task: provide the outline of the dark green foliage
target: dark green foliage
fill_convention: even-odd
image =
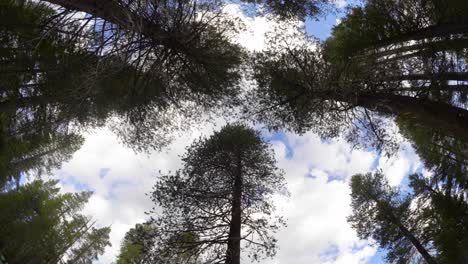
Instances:
[[[216,3],[198,6],[186,2],[178,4],[167,2],[165,6],[156,10],[152,27],[164,27],[165,34],[174,41],[159,41],[166,38],[137,34],[137,29],[127,24],[114,24],[113,17],[105,17],[101,20],[88,17],[83,18],[73,12],[54,9],[43,3],[9,0],[0,4],[0,13],[5,14],[0,22],[2,73],[0,80],[0,91],[3,97],[0,103],[0,111],[5,115],[5,119],[35,129],[39,122],[56,126],[79,128],[88,128],[102,125],[111,119],[111,125],[125,143],[138,150],[145,150],[162,147],[169,142],[171,132],[182,128],[182,119],[189,126],[190,120],[196,119],[209,108],[221,106],[230,106],[238,92],[237,80],[239,76],[237,69],[243,55],[241,48],[231,43],[221,28],[236,27],[236,22],[222,19],[209,12],[216,9]],[[134,15],[146,19],[146,11],[135,6]],[[204,13],[208,21],[195,21],[195,11]]]
[[[20,139],[9,137],[0,137],[4,140],[0,146],[0,170],[2,174],[0,178],[0,190],[4,188],[9,184],[18,184],[21,177],[31,173],[35,176],[40,176],[45,173],[49,174],[54,169],[60,168],[61,164],[71,158],[72,154],[82,145],[83,139],[79,136],[73,134],[61,133],[57,131],[44,131],[44,134],[30,135],[26,136]]]
[[[329,0],[242,0],[243,2],[259,4],[265,4],[267,11],[276,15],[282,19],[305,19],[307,16],[315,18],[320,15],[323,15],[332,8],[333,3]]]
[[[236,31],[237,26],[236,22],[222,18],[219,13],[220,1],[207,1],[197,4],[193,1],[181,1],[177,0],[163,1],[120,1],[108,0],[99,2],[98,8],[94,7],[93,1],[86,1],[79,4],[74,1],[64,0],[51,0],[51,2],[76,11],[82,11],[94,16],[84,20],[90,25],[89,29],[82,29],[68,32],[72,35],[89,36],[97,36],[86,43],[88,51],[96,55],[100,58],[111,57],[117,57],[144,74],[140,76],[139,81],[159,91],[161,99],[168,104],[179,106],[188,101],[205,106],[216,105],[223,97],[235,95],[237,91],[236,86],[239,75],[236,70],[241,62],[243,52],[239,46],[232,44],[224,33],[230,30]],[[61,18],[68,22],[73,22],[75,18],[68,14],[54,18],[59,22]],[[203,18],[198,20],[197,15]]]
[[[454,0],[432,0],[428,1],[420,0],[368,0],[363,7],[354,7],[349,10],[347,15],[340,24],[334,27],[332,35],[325,43],[327,56],[332,60],[348,60],[356,55],[361,55],[366,52],[374,51],[378,53],[384,50],[377,51],[377,48],[382,48],[388,45],[392,45],[392,49],[396,51],[399,44],[411,40],[429,40],[425,44],[437,40],[450,40],[444,37],[453,34],[466,33],[468,4],[464,1]],[[416,47],[415,42],[411,46]]]
[[[468,202],[466,198],[466,189],[461,189],[450,183],[450,179],[447,181],[439,180],[441,175],[435,175],[431,177],[426,177],[416,174],[410,176],[410,184],[413,189],[418,200],[418,207],[416,218],[421,224],[421,229],[425,239],[431,241],[437,254],[436,259],[438,263],[463,263],[468,261],[468,253],[466,249],[468,244]],[[443,178],[452,178],[450,174]]]
[[[126,233],[122,243],[119,256],[117,258],[116,264],[137,264],[152,263],[149,258],[149,254],[152,249],[153,251],[154,243],[154,237],[157,236],[157,228],[155,228],[153,224],[145,223],[143,224],[136,224],[135,227],[131,229]]]
[[[0,193],[0,207],[3,211],[0,215],[0,251],[10,263],[90,263],[103,253],[105,248],[108,244],[110,227],[96,228],[90,218],[79,213],[91,195],[89,192],[61,194],[56,181],[34,181],[14,190]],[[68,260],[63,262],[65,255]]]
[[[272,129],[285,127],[297,132],[313,130],[325,137],[335,137],[346,131],[346,137],[355,144],[384,150],[389,153],[393,152],[399,144],[386,128],[390,118],[409,115],[435,129],[447,129],[453,138],[465,138],[468,127],[468,112],[466,108],[466,83],[468,76],[463,55],[467,52],[466,29],[465,4],[457,1],[386,1],[367,1],[364,7],[355,7],[334,30],[331,36],[324,44],[301,36],[293,36],[295,40],[291,42],[289,34],[281,32],[269,39],[270,44],[268,49],[256,55],[253,62],[254,76],[258,86],[252,93],[246,112]],[[451,30],[441,30],[441,26],[447,26]]]
[[[419,201],[421,222],[425,223],[423,227],[423,232],[429,241],[431,240],[438,253],[437,259],[439,263],[462,263],[468,261],[467,243],[468,231],[468,202],[466,198],[468,187],[467,181],[468,177],[467,163],[468,159],[466,154],[467,144],[465,138],[454,138],[449,135],[446,130],[438,129],[431,129],[424,126],[408,117],[396,119],[401,132],[412,142],[413,146],[423,162],[427,170],[431,171],[432,175],[428,178],[418,174],[410,175],[410,183],[415,195]]]
[[[399,116],[396,121],[399,127],[400,131],[412,144],[417,153],[424,163],[425,168],[434,172],[434,181],[443,182],[450,191],[455,190],[459,193],[468,190],[468,153],[465,152],[468,148],[468,138],[464,137],[458,137],[454,138],[450,134],[449,128],[441,129],[425,126],[425,122],[419,122],[409,116]]]
[[[421,223],[414,219],[410,207],[411,201],[411,197],[405,197],[400,194],[398,189],[390,187],[381,172],[378,172],[373,174],[369,173],[364,175],[356,175],[352,177],[351,182],[352,195],[351,193],[353,213],[348,219],[348,221],[361,238],[372,238],[382,247],[388,250],[387,259],[390,263],[409,263],[423,259],[429,263],[436,263],[431,255],[428,253],[431,245],[428,241],[422,240]]]
[[[240,251],[240,242],[253,260],[259,260],[263,255],[274,256],[276,249],[276,242],[273,235],[283,223],[282,219],[274,216],[274,207],[271,199],[273,194],[286,192],[281,171],[276,166],[273,154],[267,143],[263,142],[257,132],[242,125],[227,125],[221,131],[206,139],[201,139],[190,146],[183,158],[184,163],[183,168],[174,174],[164,175],[156,185],[152,196],[155,203],[162,208],[162,213],[153,220],[159,228],[158,247],[169,251],[169,256],[186,256],[184,262],[191,263],[237,263]],[[188,233],[196,239],[173,239]]]

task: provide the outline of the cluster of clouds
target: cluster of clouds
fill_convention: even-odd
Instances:
[[[270,142],[275,152],[279,167],[284,170],[291,196],[287,199],[277,199],[277,205],[282,214],[288,221],[288,226],[278,233],[279,249],[277,256],[273,259],[266,259],[261,264],[352,263],[366,263],[377,252],[377,247],[369,241],[361,240],[346,221],[347,216],[351,214],[349,180],[352,175],[381,169],[394,187],[400,184],[406,175],[420,169],[421,163],[411,147],[406,143],[397,154],[391,157],[385,157],[374,151],[353,148],[346,142],[340,139],[324,141],[312,132],[301,135],[282,132],[270,133],[264,130],[262,136]],[[85,135],[85,142],[82,148],[74,154],[73,158],[54,173],[54,177],[60,179],[60,185],[63,191],[70,192],[90,190],[94,192],[85,208],[84,213],[93,217],[99,226],[111,226],[110,240],[112,244],[100,258],[99,263],[106,264],[112,263],[118,255],[121,241],[127,231],[137,223],[143,223],[148,217],[145,213],[151,210],[154,206],[148,196],[159,174],[158,171],[167,172],[177,170],[181,165],[180,157],[185,152],[185,148],[201,136],[207,136],[218,130],[226,121],[218,120],[186,132],[181,135],[162,151],[148,154],[135,152],[129,148],[120,144],[116,136],[106,129],[100,129]],[[241,18],[246,25],[247,30],[239,35],[237,41],[252,51],[262,50],[265,46],[265,34],[275,28],[275,23],[264,17],[245,16],[238,5],[228,5],[226,11]],[[338,7],[343,7],[346,2],[342,0],[336,2]]]

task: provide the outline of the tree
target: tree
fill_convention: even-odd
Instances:
[[[0,137],[3,141],[0,147],[0,169],[1,173],[0,180],[0,191],[9,184],[15,182],[17,190],[19,187],[21,176],[25,176],[29,173],[36,176],[40,176],[45,173],[49,173],[54,169],[60,168],[62,162],[69,160],[74,152],[83,144],[83,138],[77,135],[68,133],[61,131],[43,131],[46,133],[35,135],[28,135],[20,139],[9,137]]]
[[[425,166],[426,174],[414,174],[409,176],[409,194],[404,194],[399,190],[388,186],[386,180],[380,173],[354,176],[352,180],[353,215],[349,218],[350,222],[362,237],[371,237],[384,246],[391,249],[387,257],[391,260],[397,260],[404,263],[417,259],[414,255],[407,255],[412,250],[400,240],[405,238],[404,234],[391,233],[393,226],[397,223],[402,223],[424,248],[429,252],[436,263],[463,263],[468,260],[468,256],[466,252],[468,231],[467,173],[466,138],[462,137],[457,138],[452,136],[450,132],[445,129],[432,127],[424,120],[420,120],[409,113],[397,117],[396,120],[400,133],[409,140]],[[394,215],[393,221],[388,215]],[[380,205],[375,200],[382,201]]]
[[[468,202],[466,198],[466,189],[459,189],[452,181],[454,175],[440,175],[441,172],[436,171],[429,177],[418,174],[410,175],[410,185],[414,191],[415,200],[417,201],[417,208],[414,213],[416,221],[420,222],[423,238],[433,245],[437,263],[462,263],[468,261],[468,253],[465,251],[468,244]],[[442,179],[450,179],[445,181]]]
[[[105,248],[108,244],[110,227],[96,228],[90,218],[78,213],[90,197],[90,192],[60,194],[60,190],[56,187],[58,180],[44,182],[38,179],[17,189],[0,193],[0,201],[2,212],[0,219],[0,250],[9,263],[90,263],[103,253]]]
[[[420,158],[424,163],[426,169],[430,171],[434,172],[433,179],[434,183],[438,183],[446,188],[449,193],[455,191],[456,195],[468,191],[468,154],[465,149],[468,149],[468,139],[464,138],[455,138],[451,136],[449,132],[444,129],[437,129],[425,126],[425,122],[419,122],[407,115],[402,115],[396,119],[400,132],[406,138],[411,142],[413,147]]]
[[[166,2],[160,4],[151,16],[151,6],[145,11],[135,6],[141,17],[152,16],[164,30],[169,30],[170,40],[187,33],[187,42],[181,48],[178,40],[161,43],[155,38],[144,36],[128,28],[95,17],[83,16],[69,10],[64,10],[43,2],[9,0],[0,5],[0,12],[2,16],[0,44],[3,48],[0,57],[5,63],[0,80],[2,99],[0,109],[6,120],[22,121],[14,129],[28,129],[47,124],[83,128],[95,127],[112,120],[111,125],[124,142],[138,150],[160,148],[169,142],[168,132],[184,127],[175,121],[186,118],[186,126],[202,112],[212,107],[229,105],[238,92],[237,81],[239,74],[235,69],[241,63],[242,51],[238,46],[233,44],[213,25],[208,26],[205,20],[198,21],[198,8],[204,12],[203,17],[219,26],[234,27],[232,22],[221,23],[218,15],[210,13],[214,6],[195,5],[182,1],[178,4]],[[187,23],[178,20],[188,19]]]
[[[467,182],[468,176],[467,164],[468,158],[466,154],[467,144],[463,139],[450,137],[445,131],[427,128],[410,118],[402,116],[396,120],[401,132],[411,141],[414,148],[425,165],[426,170],[430,171],[430,177],[419,174],[410,175],[410,184],[418,203],[416,214],[423,225],[423,233],[431,242],[437,252],[437,263],[462,263],[468,261],[468,256],[465,250],[468,244],[468,203],[467,198],[468,186]]]
[[[162,212],[153,220],[159,230],[158,243],[159,247],[170,252],[167,256],[185,256],[183,263],[220,263],[239,264],[241,255],[241,248],[250,249],[248,256],[257,261],[262,255],[273,256],[276,250],[276,241],[273,236],[277,229],[284,223],[281,217],[274,215],[274,207],[271,199],[274,193],[286,193],[282,173],[276,166],[273,154],[267,143],[263,142],[258,132],[243,125],[227,125],[207,139],[201,139],[190,146],[183,158],[184,166],[174,174],[163,175],[155,186],[152,198],[155,203],[162,208]]]
[[[335,136],[350,130],[359,134],[348,136],[353,139],[366,138],[363,143],[370,142],[371,146],[380,149],[391,143],[391,135],[387,135],[382,117],[391,118],[407,114],[418,120],[426,122],[428,127],[447,130],[455,138],[465,138],[468,127],[468,112],[465,108],[466,102],[466,66],[461,59],[466,50],[466,31],[461,29],[467,26],[464,17],[466,5],[456,1],[385,1],[367,1],[365,6],[352,9],[342,23],[337,26],[328,40],[324,43],[299,36],[296,41],[289,41],[283,32],[271,38],[269,49],[256,55],[253,63],[254,77],[259,87],[253,91],[251,97],[259,99],[249,101],[248,113],[272,128],[286,127],[298,132],[314,129],[325,136]],[[433,29],[441,23],[454,29],[446,31]],[[424,7],[423,2],[435,7]],[[427,11],[417,13],[422,9]]]
[[[372,238],[378,242],[380,246],[388,250],[387,258],[390,263],[410,263],[415,260],[418,260],[420,256],[428,263],[438,263],[430,253],[430,243],[421,239],[422,234],[417,231],[420,231],[417,221],[412,221],[410,208],[411,198],[400,195],[398,190],[389,186],[381,172],[377,172],[373,174],[358,175],[352,176],[351,183],[352,195],[351,193],[353,213],[348,219],[348,221],[362,239]]]
[[[329,10],[332,3],[332,1],[328,0],[288,0],[284,1],[278,0],[241,0],[248,3],[262,4],[266,6],[267,12],[275,15],[282,19],[305,19],[306,16],[312,17],[316,17],[325,13]]]
[[[98,1],[51,0],[60,10],[46,26],[53,27],[81,20],[87,27],[72,28],[66,33],[77,38],[82,37],[90,42],[85,42],[89,52],[103,58],[116,56],[145,75],[141,76],[141,82],[158,82],[151,87],[162,91],[160,101],[180,107],[186,101],[195,102],[201,106],[216,105],[222,97],[235,94],[237,81],[239,75],[236,70],[241,62],[242,50],[239,46],[231,43],[227,37],[230,30],[235,30],[237,26],[234,22],[225,19],[219,11],[220,2],[215,0],[203,2],[171,0],[167,1],[118,1],[114,0]],[[78,20],[74,15],[78,12],[85,12]]]
[[[154,246],[154,237],[157,236],[157,230],[152,224],[148,223],[144,223],[142,224],[136,224],[135,227],[131,229],[126,233],[122,243],[119,256],[117,258],[116,264],[137,264],[152,263],[150,259],[150,251]]]

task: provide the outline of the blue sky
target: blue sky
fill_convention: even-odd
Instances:
[[[346,217],[350,214],[349,179],[351,175],[381,169],[393,185],[404,183],[408,174],[422,168],[416,155],[409,145],[405,144],[397,154],[390,158],[383,156],[371,149],[354,149],[342,139],[323,140],[311,132],[300,135],[283,132],[272,133],[262,130],[262,137],[271,143],[280,167],[285,171],[291,197],[287,199],[279,198],[275,200],[279,211],[288,219],[288,227],[277,234],[280,248],[275,259],[264,260],[261,264],[298,264],[321,263],[334,264],[383,263],[383,253],[367,241],[360,240],[346,221]],[[186,146],[200,136],[207,136],[227,122],[220,118],[211,123],[204,124],[178,136],[170,146],[162,151],[147,154],[137,153],[120,144],[118,139],[108,129],[102,129],[86,134],[84,146],[59,170],[55,173],[64,191],[75,191],[92,190],[94,193],[84,211],[96,219],[100,226],[112,225],[111,238],[112,247],[108,248],[98,263],[109,264],[114,260],[125,232],[136,224],[144,221],[148,217],[144,214],[154,206],[146,194],[150,192],[160,169],[164,172],[173,171],[180,167],[180,155],[184,153]],[[240,16],[250,29],[238,40],[247,47],[256,50],[262,49],[264,42],[264,33],[272,28],[271,22],[261,18],[245,15],[233,5],[232,11]],[[318,21],[307,20],[305,24],[307,32],[323,40],[329,36],[331,29],[345,12],[327,16]]]

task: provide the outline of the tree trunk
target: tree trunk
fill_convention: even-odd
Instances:
[[[367,93],[369,94],[360,94],[356,99],[356,105],[364,107],[372,111],[394,116],[402,115],[406,115],[410,117],[416,122],[420,122],[426,126],[445,130],[454,137],[468,142],[468,110],[460,108],[444,103],[406,96],[390,94]]]
[[[387,218],[392,224],[396,225],[406,239],[408,239],[417,250],[422,256],[428,264],[437,264],[434,259],[427,251],[424,247],[419,241],[402,223],[400,218],[394,214],[393,207],[387,202],[380,199],[376,196],[372,195],[372,199],[376,202],[378,207],[386,214]]]
[[[153,20],[150,20],[139,14],[137,14],[129,8],[120,5],[118,1],[112,0],[45,0],[51,3],[62,6],[62,7],[73,10],[87,13],[95,17],[100,18],[116,25],[123,29],[130,31],[141,33],[156,42],[156,40],[160,43],[166,42],[170,38],[169,33],[163,30],[160,25],[156,24]]]
[[[458,39],[450,39],[438,41],[432,41],[426,42],[394,48],[381,51],[376,51],[372,53],[359,56],[364,58],[368,56],[377,58],[387,56],[398,54],[402,54],[406,52],[415,51],[425,50],[433,52],[443,51],[447,51],[460,50],[468,46],[468,38],[460,38]]]
[[[468,95],[468,85],[450,85],[446,84],[442,85],[436,84],[438,85],[428,86],[418,86],[406,87],[390,89],[384,89],[381,91],[388,92],[458,92],[467,93]]]
[[[431,256],[419,241],[409,230],[398,221],[397,224],[399,229],[403,234],[413,245],[417,250],[423,257],[425,261],[429,264],[437,264],[433,257]]]
[[[446,81],[450,80],[455,81],[467,81],[468,79],[468,72],[446,72],[444,73],[438,73],[416,74],[412,74],[393,76],[384,76],[379,80],[396,81],[413,81],[422,80],[441,80]]]
[[[468,32],[468,23],[448,24],[435,25],[409,32],[404,33],[393,37],[381,40],[372,48],[378,48],[397,43],[405,42],[414,40],[418,40],[430,38],[441,37],[445,37],[456,34],[462,34]]]
[[[240,252],[241,230],[241,218],[242,186],[242,169],[241,158],[238,154],[237,161],[237,170],[234,181],[233,191],[233,195],[230,226],[228,242],[227,251],[226,264],[240,264]]]

